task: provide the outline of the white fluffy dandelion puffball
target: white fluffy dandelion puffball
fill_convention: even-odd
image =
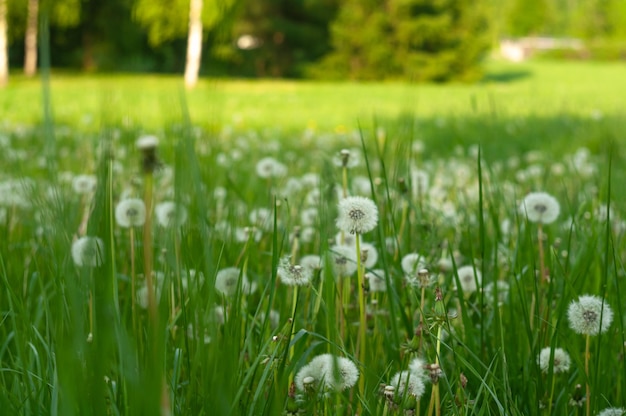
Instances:
[[[394,387],[399,397],[404,397],[405,395],[409,395],[413,396],[417,399],[421,398],[425,391],[425,385],[423,379],[409,371],[402,371],[395,374],[392,378],[389,384]]]
[[[563,373],[569,371],[570,365],[571,360],[569,354],[561,348],[555,348],[552,363],[553,372],[556,374],[559,373]],[[546,347],[541,350],[539,355],[537,361],[542,372],[547,374],[549,371],[550,365],[551,347]]]
[[[372,230],[376,227],[378,220],[378,209],[374,202],[368,198],[357,196],[352,196],[340,200],[338,207],[339,214],[336,223],[339,229],[345,232],[362,234]]]
[[[558,201],[552,196],[544,192],[534,192],[528,194],[523,200],[520,207],[522,214],[526,215],[530,222],[538,222],[544,224],[549,224],[555,221],[559,215],[560,211],[560,206]]]
[[[311,268],[296,264],[291,263],[288,257],[283,257],[279,263],[277,273],[282,283],[289,286],[303,286],[307,285],[311,282],[313,275],[313,271]]]
[[[153,135],[142,135],[137,139],[135,144],[137,148],[137,149],[142,150],[153,149],[157,147],[159,143],[159,141],[157,137]]]
[[[567,314],[570,328],[579,334],[588,335],[596,335],[607,331],[613,320],[613,312],[609,305],[600,297],[592,295],[583,295],[577,300],[572,301],[568,308]]]
[[[71,254],[75,264],[80,267],[97,267],[103,265],[104,249],[104,243],[99,237],[83,236],[74,241],[71,248]]]
[[[135,198],[129,198],[120,201],[116,207],[115,214],[116,221],[120,227],[128,228],[134,226],[141,226],[145,223],[146,215],[146,209],[143,200]]]
[[[359,372],[355,364],[350,359],[343,357],[336,357],[330,354],[322,354],[315,357],[306,365],[299,370],[295,377],[294,382],[299,391],[305,391],[308,386],[319,386],[326,390],[331,390],[340,391],[348,389],[354,386],[358,380],[359,376]]]

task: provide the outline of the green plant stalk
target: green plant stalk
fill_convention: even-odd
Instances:
[[[144,179],[145,188],[144,191],[144,203],[146,207],[146,220],[143,229],[143,244],[144,266],[144,275],[146,280],[148,296],[148,309],[149,317],[153,330],[157,331],[157,310],[152,271],[153,267],[152,238],[153,182],[153,176],[152,172],[146,172]]]
[[[555,388],[556,380],[555,374],[553,372],[552,376],[552,380],[550,393],[548,405],[548,415],[552,415],[553,400]]]
[[[590,394],[589,373],[589,369],[590,347],[590,339],[591,339],[590,335],[586,335],[585,358],[585,364],[586,386],[586,416],[591,416],[591,408],[590,404],[591,400]]]
[[[364,283],[364,272],[361,259],[360,238],[360,234],[355,234],[357,258],[357,274],[358,288],[359,310],[359,326],[358,355],[360,363],[364,365],[366,361],[366,313],[365,306]],[[362,375],[359,379],[359,392],[363,398],[364,397],[365,383],[365,379]]]
[[[295,318],[297,304],[298,294],[298,290],[299,286],[295,285],[297,286],[293,286],[292,299],[292,308],[291,315],[293,324],[294,322],[293,328],[295,326],[295,322],[296,316]],[[295,345],[290,346],[294,334],[292,329],[290,333],[288,345],[289,351],[289,363],[293,362],[294,353]],[[290,389],[294,379],[294,372],[290,372],[288,380],[288,389]]]
[[[394,260],[397,260],[399,255],[399,250],[404,232],[408,215],[408,211],[409,205],[407,200],[403,199],[402,204],[401,221],[397,235],[397,244],[395,248],[394,255]]]
[[[323,273],[320,273],[320,280],[316,299],[314,307],[313,316],[313,318],[317,318],[318,314],[321,304],[324,283],[325,277]]]
[[[131,305],[132,325],[133,331],[137,334],[141,333],[140,329],[138,326],[137,314],[136,309],[136,281],[135,258],[135,242],[134,227],[130,227],[129,233],[130,247],[131,273]]]
[[[439,391],[439,386],[436,382],[433,386],[431,394],[431,400],[429,406],[429,411],[427,415],[432,416],[433,406],[435,411],[436,416],[441,416],[440,400]],[[435,364],[439,365],[439,361],[441,346],[441,339],[442,325],[438,324],[437,334],[436,351],[435,360]]]
[[[423,342],[423,334],[424,314],[425,292],[426,288],[425,285],[422,285],[421,293],[420,312],[420,324],[419,322],[420,334],[418,348],[418,350],[421,354]]]
[[[175,257],[177,286],[178,293],[180,304],[180,311],[182,314],[182,310],[184,301],[182,287],[182,283],[180,255],[180,247],[178,228],[173,228],[174,247]],[[173,284],[171,288],[172,292],[172,306],[171,304],[172,312],[171,310],[172,318],[171,324],[172,328],[171,331],[173,336],[175,336],[176,321],[179,314],[176,307],[176,298],[175,293],[174,286]]]

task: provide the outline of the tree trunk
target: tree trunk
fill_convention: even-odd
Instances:
[[[38,19],[39,0],[28,0],[28,7],[27,24],[25,38],[25,50],[24,71],[25,75],[30,77],[35,75],[37,70],[37,41]]]
[[[0,0],[0,87],[5,86],[8,82],[9,75],[8,66],[8,42],[7,35],[8,37],[7,22],[7,0]]]
[[[189,26],[187,52],[185,75],[185,84],[187,88],[193,88],[197,82],[200,65],[202,49],[202,14],[203,0],[190,0]]]

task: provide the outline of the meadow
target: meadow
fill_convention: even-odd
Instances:
[[[557,63],[536,61],[517,65],[491,63],[484,81],[471,85],[356,84],[212,79],[185,93],[179,79],[163,76],[53,74],[42,100],[42,82],[14,76],[0,98],[3,120],[0,130],[0,234],[0,407],[5,414],[322,415],[600,415],[626,414],[624,275],[626,216],[624,152],[624,65],[605,63]]]

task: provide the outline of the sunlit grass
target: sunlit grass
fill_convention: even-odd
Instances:
[[[506,115],[467,101],[454,117],[454,104],[445,110],[438,94],[467,94],[478,86],[424,86],[433,104],[427,117],[411,117],[402,103],[390,118],[378,113],[361,120],[353,107],[325,120],[323,87],[316,90],[318,112],[300,116],[281,100],[255,102],[268,119],[251,130],[246,123],[197,122],[195,110],[212,114],[188,97],[190,121],[181,108],[175,80],[165,78],[106,77],[78,79],[71,75],[61,90],[75,92],[77,109],[66,108],[71,125],[55,122],[53,154],[43,154],[44,133],[40,127],[9,124],[0,131],[0,193],[0,387],[0,407],[9,414],[81,414],[267,415],[288,414],[339,415],[475,414],[482,415],[596,414],[605,407],[625,407],[624,259],[626,255],[625,235],[623,118],[608,105],[591,114],[594,102],[570,112],[534,106]],[[609,328],[596,336],[584,336],[570,329],[568,306],[585,293],[598,296],[615,312]],[[338,202],[346,195],[367,197],[377,206],[378,220],[374,228],[356,237],[337,228]],[[529,192],[548,192],[561,208],[554,222],[538,225],[520,203]],[[125,198],[143,199],[152,217],[131,230],[117,223],[115,209]],[[262,94],[244,82],[219,81],[199,92],[222,91],[224,104],[238,95]],[[560,373],[561,363],[541,364],[537,359],[544,348],[561,348],[572,358],[568,369]],[[298,287],[285,284],[285,264],[300,273],[313,257],[309,283]],[[118,119],[130,103],[120,96],[107,108],[101,97],[115,97],[114,80],[133,101],[137,121]],[[87,235],[101,240],[78,264],[71,250],[75,241]],[[332,102],[338,107],[339,92],[361,91],[393,94],[395,86],[341,85]],[[156,133],[159,143],[156,162],[135,145],[144,133]],[[353,362],[359,373],[357,381],[350,367],[338,374],[323,353]],[[109,81],[109,93],[94,92],[86,102],[81,86],[96,86]],[[532,85],[532,77],[486,87],[500,89]],[[280,83],[276,94],[302,93],[302,84]],[[327,124],[328,132],[309,128],[308,116]],[[420,388],[402,388],[410,368]],[[230,108],[206,97],[217,113],[230,114]],[[545,81],[556,75],[547,63],[546,68]],[[354,117],[337,131],[342,117]],[[356,247],[369,250],[357,260]],[[61,84],[52,84],[54,101]],[[160,110],[168,117],[151,119]],[[145,166],[157,166],[153,177]]]
[[[540,118],[564,115],[583,118],[620,116],[625,105],[623,91],[626,87],[623,75],[624,63],[564,63],[539,61],[519,64],[492,62],[487,65],[485,81],[474,84],[438,85],[434,84],[325,82],[260,80],[203,79],[194,91],[185,92],[181,77],[113,74],[81,75],[52,71],[51,85],[56,122],[69,124],[78,128],[95,131],[103,122],[157,129],[168,123],[179,121],[182,113],[181,102],[186,99],[191,120],[194,124],[219,126],[227,124],[246,129],[279,129],[293,132],[308,127],[324,132],[353,130],[359,120],[369,122],[372,117],[395,119],[404,114],[425,118],[503,117],[508,118],[533,116]],[[16,74],[0,98],[3,120],[13,124],[39,122],[40,85],[38,79],[28,80]]]

